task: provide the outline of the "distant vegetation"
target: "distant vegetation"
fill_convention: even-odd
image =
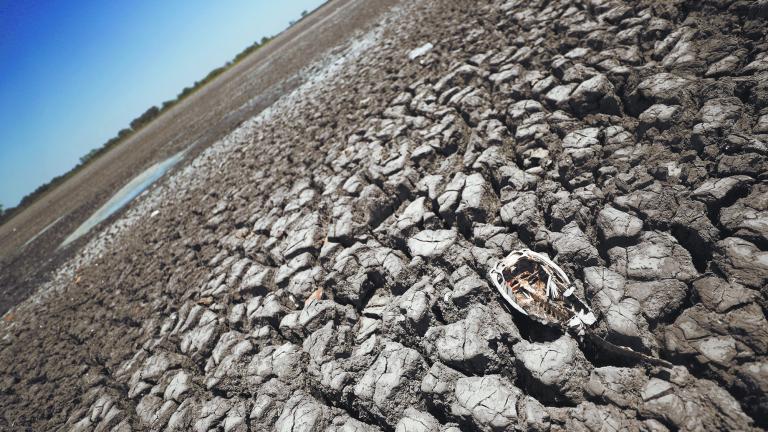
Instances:
[[[25,196],[17,206],[3,211],[0,204],[0,225],[33,202],[47,191],[60,184],[77,173],[86,165],[118,144],[122,142],[168,110],[230,68],[235,65],[247,56],[270,42],[275,36],[271,37],[264,37],[259,41],[255,42],[236,55],[234,59],[208,73],[205,77],[189,86],[182,89],[175,99],[163,102],[160,107],[153,106],[130,122],[129,127],[120,130],[116,136],[110,139],[99,147],[92,150],[80,158],[78,164],[74,168],[42,185],[29,194]],[[306,15],[304,10],[302,17]]]
[[[299,21],[304,18],[307,14],[308,16],[308,12],[307,10],[303,10],[301,13],[301,18]],[[293,21],[293,20],[289,22],[289,27],[291,27],[297,23],[298,21]]]

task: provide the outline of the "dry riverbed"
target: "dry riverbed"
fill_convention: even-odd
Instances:
[[[766,320],[768,269],[768,43],[763,8],[750,2],[480,1],[405,0],[301,72],[302,80],[273,104],[190,158],[82,244],[31,297],[11,310],[0,325],[0,428],[46,430],[390,431],[527,430],[749,430],[768,427],[768,324]],[[547,254],[567,273],[598,318],[594,334],[662,361],[652,365],[607,353],[594,344],[509,310],[487,276],[492,265],[510,251],[525,247]]]

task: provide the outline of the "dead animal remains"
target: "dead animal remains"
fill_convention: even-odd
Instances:
[[[545,255],[526,249],[512,252],[491,270],[490,275],[496,287],[507,302],[516,310],[543,324],[560,324],[575,331],[579,335],[584,335],[585,329],[596,322],[596,317],[586,304],[574,295],[575,288],[564,271]]]
[[[512,251],[506,258],[499,261],[490,271],[490,278],[502,296],[513,309],[544,325],[554,325],[575,332],[581,341],[584,337],[605,355],[626,359],[652,365],[671,367],[669,362],[637,352],[629,348],[613,344],[591,331],[591,327],[597,322],[597,318],[585,301],[580,299],[574,295],[575,287],[565,272],[546,255],[528,249]]]

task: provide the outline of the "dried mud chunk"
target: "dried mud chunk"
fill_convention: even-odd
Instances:
[[[199,320],[196,327],[183,335],[180,345],[181,352],[191,354],[197,353],[204,355],[212,349],[220,329],[218,321],[218,316],[213,312],[209,310],[205,310]]]
[[[613,271],[603,267],[589,267],[584,269],[584,279],[586,283],[587,293],[594,298],[593,303],[600,307],[601,310],[605,311],[613,304],[617,303],[624,297],[626,281],[625,277]]]
[[[448,295],[451,301],[458,306],[463,308],[475,303],[488,304],[493,292],[487,282],[483,279],[468,266],[464,265],[452,273],[450,277],[453,287],[451,291]]]
[[[477,67],[468,64],[464,64],[457,67],[438,81],[434,86],[434,90],[440,93],[454,86],[465,86],[474,82],[481,83],[489,74],[488,72]]]
[[[711,381],[695,379],[680,367],[674,367],[671,379],[675,383],[652,377],[641,391],[643,402],[640,408],[640,413],[645,417],[655,418],[680,430],[753,430],[752,421],[742,410],[739,404],[728,392]]]
[[[288,311],[279,298],[275,293],[268,293],[253,311],[248,310],[248,314],[249,320],[253,323],[268,324],[276,327],[282,318]]]
[[[743,153],[732,155],[721,155],[717,164],[717,172],[721,175],[732,175],[743,174],[755,177],[765,177],[765,173],[768,172],[768,159],[765,155],[754,153]]]
[[[588,161],[593,159],[599,155],[601,149],[599,137],[600,137],[600,128],[585,128],[568,133],[563,139],[562,144],[565,154],[570,156],[576,165],[581,165]]]
[[[673,315],[681,308],[688,295],[688,288],[685,283],[675,279],[665,279],[656,281],[638,282],[628,283],[626,286],[626,296],[638,300],[642,306],[642,314],[647,317],[650,322],[655,322],[664,319]]]
[[[325,326],[309,335],[303,342],[303,351],[309,354],[310,362],[311,372],[316,372],[322,364],[335,358],[344,357],[350,355],[351,332],[349,326],[336,327],[333,322],[327,322]]]
[[[328,407],[321,404],[311,396],[301,392],[297,392],[286,402],[280,415],[274,425],[275,431],[286,432],[318,432],[323,431],[330,422],[330,415]]]
[[[606,207],[600,211],[597,217],[597,223],[599,231],[603,239],[609,242],[616,240],[635,238],[640,234],[644,223],[638,218],[620,210],[610,207]]]
[[[440,432],[440,422],[429,413],[412,408],[408,408],[404,411],[403,416],[397,424],[394,432]]]
[[[285,287],[293,275],[312,266],[314,262],[314,256],[307,252],[295,256],[277,269],[275,276],[275,284],[281,287]]]
[[[737,283],[730,283],[716,276],[707,276],[693,282],[693,286],[703,305],[710,310],[721,313],[725,312],[736,307],[748,304],[756,300],[759,295],[757,291],[748,289]]]
[[[509,344],[520,340],[519,331],[506,314],[495,314],[487,307],[480,304],[471,308],[465,319],[449,325],[432,327],[426,333],[427,352],[435,361],[439,361],[457,369],[473,373],[499,373],[507,369],[512,360],[511,354],[506,348]]]
[[[136,406],[136,414],[144,425],[151,426],[155,421],[156,416],[162,408],[163,402],[162,398],[152,395],[145,395]]]
[[[724,314],[708,311],[702,305],[697,305],[686,310],[676,319],[673,325],[667,327],[664,332],[664,340],[665,346],[668,351],[684,358],[690,357],[699,364],[706,365],[712,362],[723,365],[728,366],[728,359],[736,355],[751,356],[750,350],[758,354],[765,354],[768,349],[768,325],[760,307],[753,303],[747,306],[732,310]]]
[[[365,373],[354,389],[354,394],[357,399],[356,403],[379,421],[386,423],[390,427],[394,427],[406,408],[422,405],[419,390],[419,380],[426,369],[426,364],[417,351],[413,350],[395,342],[387,342],[375,361]]]
[[[238,291],[245,292],[250,292],[256,294],[265,294],[273,288],[275,268],[258,265],[252,265],[248,270],[243,277]]]
[[[665,130],[670,128],[674,122],[678,120],[680,116],[681,107],[677,105],[654,104],[639,115],[639,119],[642,126],[646,128],[651,128],[653,127],[659,130]]]
[[[283,242],[283,255],[286,259],[290,259],[303,252],[311,252],[315,253],[320,250],[320,245],[322,241],[324,232],[323,233],[320,217],[314,212],[303,217],[297,222],[295,227],[291,229]]]
[[[669,278],[674,278],[687,283],[699,274],[693,265],[690,255],[686,249],[679,245],[676,239],[667,233],[654,231],[652,232],[643,232],[639,239],[639,244],[627,247],[615,247],[609,250],[608,254],[612,263],[611,268],[627,277],[642,280],[651,280]]]
[[[625,298],[609,306],[605,312],[605,320],[608,332],[608,338],[620,344],[627,345],[634,347],[641,347],[647,350],[653,346],[650,342],[646,321],[642,317],[642,306],[636,299],[630,298]]]
[[[273,428],[279,415],[283,412],[282,408],[291,395],[291,390],[280,380],[274,378],[258,386],[253,400],[253,404],[249,415],[251,426],[251,430],[265,430]]]
[[[191,388],[192,384],[192,380],[190,374],[182,370],[176,373],[164,391],[164,400],[173,400],[177,402],[182,402]]]
[[[586,391],[590,398],[603,402],[607,402],[623,408],[634,408],[642,401],[640,391],[648,380],[643,371],[639,369],[609,366],[604,367],[596,368],[592,371],[586,387]]]
[[[752,241],[757,244],[768,244],[768,185],[760,184],[754,187],[748,196],[740,199],[732,206],[721,209],[719,218],[724,227],[735,235],[746,239]]]
[[[340,323],[354,319],[356,315],[351,306],[343,306],[331,300],[313,300],[300,311],[298,318],[298,323],[304,330],[308,334],[313,332],[323,327],[329,321]]]
[[[195,432],[206,432],[220,424],[221,421],[232,406],[232,401],[218,396],[203,403],[197,416],[198,420],[194,424],[192,428]]]
[[[228,389],[238,385],[243,371],[247,368],[245,357],[253,351],[253,346],[249,340],[242,340],[232,347],[231,352],[222,359],[214,369],[207,371],[205,384],[208,389],[216,388],[217,389]]]
[[[392,232],[395,237],[409,237],[419,231],[419,227],[424,227],[425,222],[433,221],[437,216],[430,211],[426,203],[426,197],[419,197],[408,205],[398,217],[393,226]]]
[[[746,176],[732,176],[732,177],[709,179],[692,192],[691,196],[705,203],[710,207],[719,207],[721,203],[729,197],[745,189],[754,180],[750,177]]]
[[[608,78],[601,74],[597,74],[578,85],[571,95],[570,104],[578,114],[584,114],[596,111],[603,113],[615,115],[620,114],[620,106],[618,97],[615,94],[615,88]]]
[[[516,228],[527,234],[531,239],[539,227],[545,226],[543,215],[540,210],[540,206],[535,192],[525,192],[515,194],[513,199],[501,207],[500,211],[500,215],[503,222],[512,228]]]
[[[365,356],[366,364],[360,366],[359,357],[345,358],[347,359],[332,360],[325,363],[320,367],[319,375],[319,384],[324,394],[328,397],[340,399],[341,398],[347,399],[351,393],[350,385],[358,374],[360,367],[364,370],[367,365],[368,357]]]
[[[760,116],[757,121],[753,129],[753,132],[756,133],[764,134],[768,134],[768,114],[763,114],[765,115]]]
[[[85,416],[77,422],[71,425],[70,431],[76,432],[95,431],[103,431],[114,430],[120,421],[125,417],[124,413],[110,396],[106,394],[102,394],[92,403],[88,409],[71,415],[68,423],[79,417],[84,412]],[[151,422],[153,419],[152,415],[159,406],[155,398],[148,398],[152,403],[145,405],[149,408],[149,415],[144,413],[144,407],[140,412],[137,408],[137,413],[142,418],[147,418]],[[163,420],[167,420],[166,416]]]
[[[265,348],[253,357],[249,365],[247,366],[246,375],[250,384],[256,385],[261,383],[272,377],[276,377],[287,382],[297,378],[302,371],[304,364],[302,361],[302,348],[292,343],[287,343],[280,346],[269,346]]]
[[[591,266],[600,264],[603,262],[596,247],[592,245],[587,237],[575,221],[574,221],[562,228],[562,233],[552,233],[553,240],[552,245],[557,253],[558,262],[573,264],[579,266]]]
[[[456,401],[453,405],[451,414],[472,423],[478,430],[487,431],[506,431],[514,428],[518,420],[517,401],[524,396],[521,391],[504,378],[498,375],[487,375],[482,377],[468,377],[459,379],[456,383],[455,392]]]
[[[691,81],[669,73],[664,72],[652,76],[645,79],[639,83],[637,90],[643,97],[657,103],[672,104],[680,104],[685,98],[685,90]]]
[[[357,208],[350,202],[341,201],[333,207],[331,221],[329,224],[327,238],[330,240],[345,244],[352,244],[356,239],[364,234],[368,229],[366,217],[361,210]]]
[[[353,418],[346,414],[335,416],[331,425],[323,431],[326,432],[381,432],[380,428],[376,426],[368,424]]]
[[[720,230],[714,226],[708,215],[706,205],[701,202],[684,199],[679,200],[680,205],[671,221],[673,231],[681,240],[687,249],[692,252],[693,256],[701,262],[707,262],[711,257],[711,251],[716,243],[720,238]]]
[[[438,293],[432,285],[431,277],[425,277],[384,309],[383,317],[384,333],[395,339],[410,338],[423,335],[434,321],[432,310],[437,300]]]
[[[382,284],[391,288],[402,285],[409,275],[406,265],[405,255],[400,252],[375,244],[370,245],[358,243],[346,249],[337,255],[331,272],[326,276],[325,287],[331,291],[337,301],[351,304],[358,308],[362,308],[372,289]]]
[[[745,240],[734,237],[730,237],[717,243],[715,253],[714,264],[728,276],[729,280],[742,284],[750,288],[757,289],[763,288],[768,282],[768,252],[761,251],[757,246]]]
[[[578,86],[575,84],[564,84],[562,85],[558,85],[549,90],[544,96],[543,99],[549,106],[560,109],[568,109],[571,98],[572,91]]]
[[[637,418],[636,420],[633,411],[623,411],[616,407],[608,405],[599,405],[589,402],[584,402],[573,408],[564,409],[566,413],[565,430],[572,431],[628,431],[647,430]]]
[[[742,402],[742,406],[748,411],[761,427],[765,428],[768,421],[768,379],[768,361],[761,361],[753,362],[742,364],[736,368],[736,375],[740,379],[734,383],[738,391],[744,395]]]
[[[140,374],[140,379],[156,384],[166,371],[173,368],[177,368],[183,361],[184,357],[173,353],[161,352],[152,356],[146,360]]]
[[[713,98],[706,101],[698,113],[700,120],[705,123],[717,128],[727,128],[732,126],[742,118],[743,104],[739,98],[735,97],[726,97],[724,98]]]
[[[550,417],[545,406],[541,404],[538,400],[530,396],[527,395],[518,400],[518,413],[519,423],[522,430],[534,432],[543,432],[551,430]]]
[[[439,207],[438,212],[443,219],[448,219],[450,220],[455,208],[458,206],[461,192],[466,182],[466,175],[461,172],[457,173],[445,187],[444,191],[437,199],[437,203]]]
[[[628,208],[634,211],[644,219],[662,224],[666,223],[674,217],[679,206],[679,196],[684,190],[687,194],[687,189],[681,188],[669,187],[658,182],[652,182],[650,185],[642,186],[643,182],[638,185],[627,186],[628,188],[643,187],[643,189],[636,190],[626,195],[617,197],[614,201],[619,208]]]
[[[455,402],[455,392],[456,382],[465,376],[459,372],[436,360],[432,365],[421,381],[421,391],[425,398],[432,406],[436,406],[444,412],[450,411],[450,406]]]
[[[490,222],[496,214],[498,207],[498,198],[489,184],[485,180],[481,174],[476,173],[467,177],[464,188],[461,194],[461,200],[456,212],[467,226],[472,222]]]
[[[422,256],[428,258],[439,256],[446,252],[457,240],[457,232],[453,230],[425,230],[419,232],[408,240],[408,247],[412,255],[417,256]]]
[[[522,373],[530,391],[537,395],[537,399],[548,402],[561,403],[565,402],[576,403],[584,400],[584,388],[589,378],[591,366],[580,350],[576,341],[569,336],[565,335],[553,342],[537,343],[531,343],[524,341],[517,343],[513,348],[515,355],[522,367]]]
[[[721,59],[709,66],[705,74],[705,77],[717,77],[727,75],[734,75],[741,61],[739,57],[735,55],[730,55]]]
[[[535,100],[527,99],[529,100],[524,100],[518,101],[509,106],[507,113],[508,117],[512,120],[517,120],[522,118],[528,115],[536,112],[540,112],[545,110],[544,106],[539,102]]]
[[[228,412],[222,423],[224,432],[246,432],[250,431],[248,424],[248,414],[247,407],[251,404],[244,401],[237,401],[234,405]]]
[[[191,429],[192,422],[195,420],[200,408],[199,406],[199,402],[191,398],[189,398],[182,402],[168,420],[166,431],[171,431],[175,432],[188,431]]]

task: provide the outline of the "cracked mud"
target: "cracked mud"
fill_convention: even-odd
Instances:
[[[380,24],[334,51],[308,71],[312,79],[216,143],[92,239],[29,300],[14,308],[0,323],[0,430],[130,431],[135,430],[255,431],[750,430],[768,427],[768,45],[765,3],[740,1],[405,1],[380,18]],[[661,360],[656,366],[637,362],[508,310],[487,276],[491,265],[511,251],[526,248],[549,254],[568,274],[599,319],[594,330],[601,338]]]

